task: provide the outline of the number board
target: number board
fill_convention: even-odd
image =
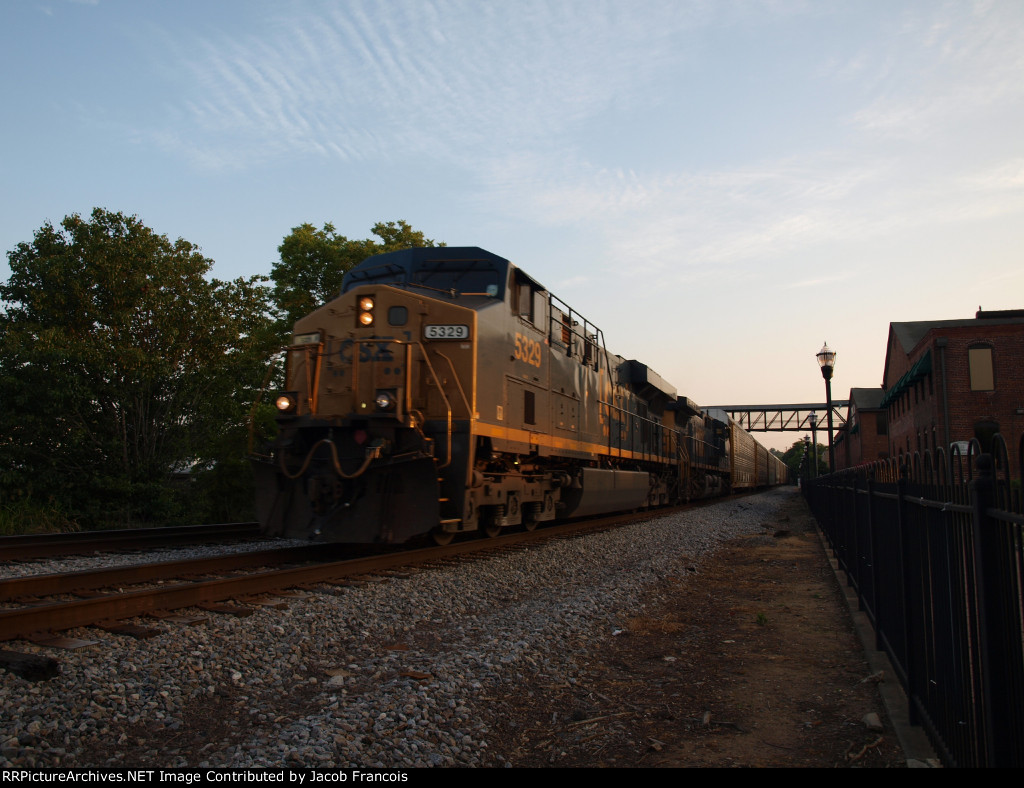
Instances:
[[[424,333],[424,338],[430,340],[461,340],[468,339],[470,334],[468,325],[426,325],[423,327]]]

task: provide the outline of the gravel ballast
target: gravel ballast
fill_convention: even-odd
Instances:
[[[726,539],[763,532],[791,492],[789,487],[581,538],[561,540],[362,585],[313,591],[290,600],[285,608],[263,607],[247,619],[212,613],[196,625],[165,623],[166,632],[145,641],[86,629],[66,634],[101,642],[83,649],[65,651],[17,642],[3,647],[52,656],[63,663],[60,676],[38,684],[0,671],[0,767],[160,766],[165,767],[352,767],[503,766],[487,741],[502,698],[541,682],[574,682],[587,660],[590,645],[622,628],[626,618],[642,612],[642,595],[665,577],[690,575],[689,582],[700,583],[700,560]],[[33,572],[59,571],[58,561],[33,564]]]

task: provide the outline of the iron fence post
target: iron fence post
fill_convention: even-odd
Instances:
[[[904,652],[902,659],[906,674],[909,723],[919,724],[918,704],[920,696],[914,644],[912,639],[916,634],[913,625],[914,617],[909,583],[912,573],[910,552],[908,548],[908,522],[906,501],[908,484],[908,468],[905,463],[899,466],[896,485],[897,507],[897,549],[900,560],[894,565],[899,568],[897,586],[902,605],[899,625],[901,629]]]
[[[978,477],[971,482],[972,502],[972,520],[978,620],[980,674],[984,711],[982,716],[985,765],[991,767],[1020,766],[1014,760],[1014,750],[1021,745],[1012,740],[1013,728],[1007,724],[1013,713],[1005,706],[1013,701],[1012,694],[1004,690],[1004,681],[1012,675],[1007,669],[1005,652],[1000,639],[1013,630],[1013,622],[1002,621],[1000,602],[1000,525],[988,516],[987,510],[995,504],[995,488],[992,456],[986,453],[979,456],[977,463]],[[1002,626],[1006,623],[1011,624],[1008,630]]]
[[[881,636],[880,617],[879,608],[882,604],[880,589],[879,557],[877,553],[877,547],[878,541],[876,531],[878,518],[876,518],[876,487],[873,468],[869,473],[867,480],[868,514],[868,529],[871,548],[871,558],[873,570],[872,575],[872,597],[876,650],[884,651],[884,640]]]
[[[849,539],[855,546],[854,568],[856,580],[856,588],[858,604],[858,610],[864,611],[863,589],[862,585],[864,578],[860,550],[860,521],[858,489],[860,481],[856,475],[850,475],[850,494],[852,498],[851,505],[848,509],[848,527]]]

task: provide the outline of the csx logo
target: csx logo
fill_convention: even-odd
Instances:
[[[542,346],[540,342],[531,339],[517,332],[514,341],[515,349],[514,354],[514,358],[539,368],[542,363]]]
[[[382,361],[394,361],[394,355],[389,342],[361,342],[359,346],[359,362]],[[348,339],[341,342],[338,353],[340,360],[344,363],[353,363],[352,345],[356,344],[354,340]]]

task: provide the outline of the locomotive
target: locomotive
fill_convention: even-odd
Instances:
[[[513,525],[529,529],[555,519],[643,508],[784,482],[786,468],[724,413],[704,412],[646,365],[608,352],[602,331],[510,261],[477,247],[427,247],[396,251],[369,258],[346,274],[339,296],[296,322],[286,357],[285,389],[276,395],[278,435],[264,451],[251,457],[256,477],[257,515],[266,534],[326,541],[402,543],[427,534],[442,545],[460,533],[476,531],[492,536]]]

